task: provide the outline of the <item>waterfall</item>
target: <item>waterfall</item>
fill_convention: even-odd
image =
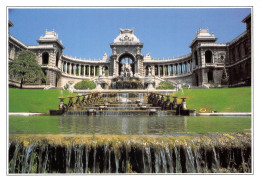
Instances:
[[[88,162],[89,158],[89,152],[87,147],[85,150],[85,162],[86,164],[85,169],[85,173],[88,173],[88,164],[89,160]]]
[[[150,147],[145,147],[146,155],[147,155],[148,165],[149,170],[148,173],[152,173],[152,162],[151,158]]]
[[[144,94],[142,93],[138,93],[138,99],[140,102],[144,102]]]
[[[173,162],[171,154],[172,155],[170,152],[169,148],[167,147],[166,146],[165,151],[167,157],[167,161],[169,168],[169,173],[173,173],[174,171],[173,166]]]
[[[134,136],[128,135],[96,136],[75,135],[71,136],[51,135],[53,136],[33,135],[23,136],[19,135],[10,137],[9,158],[9,173],[251,173],[251,136],[244,134],[243,137],[232,134],[232,139],[227,140],[225,136],[221,134],[209,136],[192,136],[178,137],[170,136],[164,137]]]
[[[118,172],[119,166],[119,161],[117,157],[117,155],[115,155],[115,163],[116,169],[116,173],[120,173]]]

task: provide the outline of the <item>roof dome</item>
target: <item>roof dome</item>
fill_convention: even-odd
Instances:
[[[117,43],[115,44],[120,43],[128,42],[135,43],[140,43],[140,41],[134,34],[134,29],[120,29],[120,34],[116,37],[118,38],[114,39],[113,43]]]

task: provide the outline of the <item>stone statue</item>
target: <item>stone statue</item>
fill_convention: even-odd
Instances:
[[[152,74],[152,70],[150,66],[148,66],[148,76],[151,76]]]
[[[103,66],[102,69],[102,76],[105,76],[105,66]]]
[[[133,75],[133,73],[131,69],[131,65],[130,64],[126,62],[124,65],[123,63],[121,75],[123,77],[132,77]]]

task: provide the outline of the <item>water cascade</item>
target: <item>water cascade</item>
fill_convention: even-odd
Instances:
[[[186,136],[157,136],[113,135],[106,136],[100,135],[18,135],[12,134],[9,138],[9,173],[238,173],[242,172],[244,173],[251,172],[251,135],[247,133],[237,133],[229,134],[211,133],[213,134]]]

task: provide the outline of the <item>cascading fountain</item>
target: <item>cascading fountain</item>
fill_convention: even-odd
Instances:
[[[94,136],[86,135],[27,135],[23,136],[19,135],[11,135],[9,139],[9,173],[242,173],[251,172],[251,134],[242,133],[236,134],[210,134],[202,136],[180,136],[176,137],[172,136],[164,137],[156,136],[158,137],[126,135],[124,136],[110,135],[106,136],[98,135]]]

